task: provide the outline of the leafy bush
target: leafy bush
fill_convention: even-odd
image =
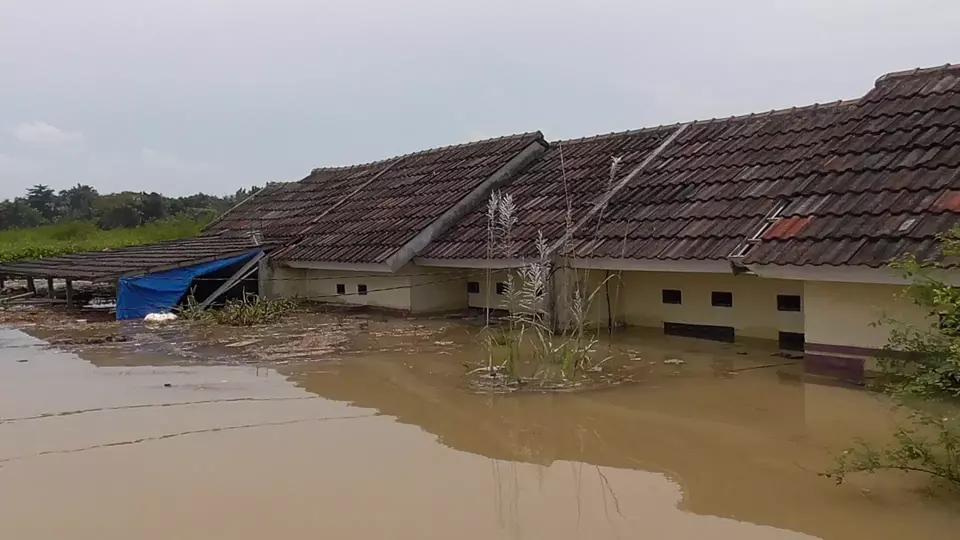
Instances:
[[[904,296],[927,312],[929,325],[917,327],[887,317],[880,324],[893,326],[886,357],[880,359],[883,376],[879,388],[894,399],[898,406],[909,411],[909,425],[896,427],[892,443],[879,447],[867,441],[858,441],[839,456],[834,467],[823,474],[841,484],[852,473],[894,470],[927,474],[960,490],[960,414],[957,407],[960,394],[960,289],[942,281],[943,271],[960,256],[960,235],[956,231],[941,237],[946,263],[919,262],[911,255],[892,264],[911,282]]]

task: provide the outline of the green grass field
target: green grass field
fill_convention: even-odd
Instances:
[[[80,221],[27,229],[0,230],[0,263],[7,263],[22,259],[35,259],[73,253],[148,244],[197,236],[207,221],[176,218],[167,220],[154,222],[131,229],[100,230],[93,223]]]

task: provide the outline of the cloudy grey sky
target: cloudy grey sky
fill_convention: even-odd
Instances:
[[[955,0],[657,0],[255,0],[0,0],[0,198],[17,195],[36,182],[63,188],[86,182],[102,191],[155,190],[172,195],[231,192],[243,185],[298,179],[314,167],[369,161],[425,148],[538,129],[556,139],[858,97],[884,72],[960,61],[960,3]]]

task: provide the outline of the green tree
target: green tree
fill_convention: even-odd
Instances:
[[[143,206],[142,201],[137,194],[126,192],[101,197],[98,203],[98,226],[103,229],[132,228],[142,225],[142,212]]]
[[[94,220],[96,203],[99,197],[98,193],[92,186],[78,184],[74,187],[60,192],[60,197],[63,217],[73,220]]]
[[[31,206],[23,199],[18,198],[11,201],[5,201],[0,204],[0,228],[6,229],[13,228],[29,228],[44,225],[47,221],[42,214]]]
[[[49,186],[38,184],[28,189],[26,201],[29,206],[38,212],[48,221],[54,221],[56,217],[57,199],[55,192]]]
[[[143,222],[148,222],[165,219],[168,215],[167,209],[168,205],[167,200],[161,195],[156,192],[142,195],[142,218]]]
[[[892,328],[889,343],[885,356],[879,359],[884,375],[878,387],[891,396],[897,405],[909,412],[909,424],[897,427],[892,444],[880,447],[865,441],[859,441],[840,455],[834,468],[824,474],[841,484],[850,473],[890,470],[926,473],[960,490],[960,414],[957,409],[960,398],[960,289],[948,283],[946,276],[957,272],[952,266],[960,255],[960,234],[956,231],[941,237],[944,259],[938,262],[919,261],[913,256],[906,257],[892,264],[911,282],[904,295],[928,313],[927,326],[916,326],[888,317],[878,323]]]

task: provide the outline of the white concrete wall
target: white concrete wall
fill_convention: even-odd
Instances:
[[[883,348],[887,344],[891,327],[886,325],[877,326],[873,325],[886,315],[910,324],[926,327],[931,323],[923,310],[902,296],[905,287],[893,285],[804,281],[804,296],[806,315],[806,339],[808,343],[877,349]]]

